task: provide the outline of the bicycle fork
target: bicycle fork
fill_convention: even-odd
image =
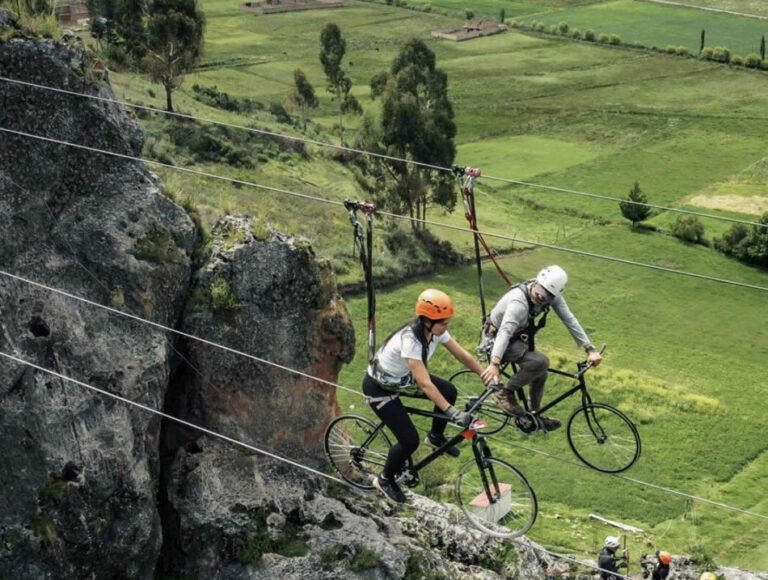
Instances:
[[[472,446],[476,462],[480,475],[484,490],[490,504],[496,503],[501,495],[501,491],[492,461],[491,463],[485,460],[493,456],[485,441],[484,437],[475,435],[472,441]]]

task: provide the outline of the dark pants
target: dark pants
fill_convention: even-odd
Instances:
[[[518,371],[509,380],[506,388],[511,392],[530,383],[530,410],[539,411],[544,393],[544,386],[547,379],[547,370],[549,366],[549,360],[547,356],[536,351],[529,351],[527,343],[519,339],[510,341],[502,358],[503,361],[514,363],[518,366]]]
[[[382,474],[386,479],[394,479],[402,469],[408,459],[416,450],[419,444],[419,435],[415,426],[399,397],[376,409],[376,405],[371,405],[376,414],[394,434],[397,442],[390,450]],[[430,374],[431,381],[450,404],[455,403],[457,396],[456,388],[452,383],[440,377]],[[392,392],[382,389],[367,373],[363,382],[363,393],[370,397],[381,397],[394,394]],[[432,424],[431,433],[435,435],[443,435],[448,420],[434,418]],[[435,406],[433,412],[442,413],[440,409]]]

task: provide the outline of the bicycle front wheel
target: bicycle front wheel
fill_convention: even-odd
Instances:
[[[345,481],[358,488],[368,490],[373,489],[372,478],[382,471],[390,449],[392,446],[385,433],[370,420],[364,417],[355,415],[342,415],[333,420],[325,431],[324,444],[326,456],[333,467]]]
[[[473,404],[486,388],[479,376],[469,369],[463,369],[452,375],[448,380],[456,387],[458,396],[455,406],[462,410]],[[478,429],[480,433],[487,435],[496,433],[503,429],[510,417],[490,397],[483,404],[477,415],[480,420],[488,424],[488,428]]]
[[[629,469],[639,458],[641,450],[640,436],[633,422],[617,409],[601,403],[590,403],[576,410],[569,419],[567,429],[567,437],[571,448],[578,458],[589,467],[605,473],[617,473]]]
[[[480,468],[474,459],[462,467],[456,481],[456,492],[458,505],[473,526],[485,533],[498,537],[511,538],[522,535],[532,527],[537,515],[537,500],[534,492],[525,478],[517,469],[505,462],[494,458],[484,457]]]

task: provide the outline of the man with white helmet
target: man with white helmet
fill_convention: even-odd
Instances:
[[[549,363],[549,359],[543,354],[535,351],[534,334],[544,326],[549,308],[553,310],[565,325],[578,345],[587,351],[589,361],[595,366],[599,365],[602,359],[579,322],[569,309],[562,295],[568,280],[566,272],[559,266],[554,265],[541,269],[536,278],[514,286],[494,306],[483,330],[483,344],[493,345],[489,352],[490,363],[481,376],[486,384],[499,376],[501,362],[510,362],[518,365],[518,372],[512,376],[505,388],[495,395],[495,399],[508,415],[517,416],[524,414],[524,409],[515,401],[514,390],[530,384],[530,410],[538,411],[542,401]],[[544,430],[551,431],[561,426],[561,422],[555,418],[540,417]]]
[[[601,551],[598,558],[598,566],[600,570],[600,580],[617,580],[623,577],[618,570],[619,566],[627,566],[627,564],[625,556],[615,556],[621,544],[619,537],[611,536],[607,536],[605,540],[604,547]]]

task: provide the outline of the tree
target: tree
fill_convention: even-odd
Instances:
[[[705,29],[702,29],[700,35],[700,48],[699,53],[700,53],[704,50],[705,44],[705,38],[706,34],[705,33]]]
[[[395,157],[441,167],[451,167],[455,154],[454,138],[456,134],[453,109],[448,97],[446,73],[436,67],[435,55],[423,41],[414,39],[407,43],[393,61],[389,73],[376,75],[371,82],[372,98],[382,97],[382,112],[380,125],[376,127],[371,118],[364,119],[358,142],[362,148],[367,148]],[[427,206],[434,204],[452,210],[456,202],[456,189],[451,176],[445,172],[389,159],[375,158],[368,167],[369,189],[382,205],[396,211],[407,211],[412,218],[426,220]],[[412,221],[413,231],[426,230],[425,224]]]
[[[135,63],[140,64],[147,51],[147,31],[145,25],[145,17],[147,13],[147,6],[145,0],[119,0],[115,3],[114,20],[117,34],[123,38],[126,50],[133,58]]]
[[[502,24],[504,23],[505,19],[505,8],[502,7],[500,10],[499,18],[499,22]]]
[[[622,215],[631,222],[632,229],[636,228],[636,224],[643,221],[648,218],[651,212],[650,208],[645,205],[638,204],[647,204],[647,198],[640,188],[638,180],[635,182],[628,196],[628,201],[623,201],[619,204]]]
[[[294,70],[294,88],[289,97],[289,101],[300,110],[303,123],[303,131],[306,132],[307,118],[309,110],[317,108],[318,102],[313,87],[306,77],[305,73],[300,69]]]
[[[346,49],[346,42],[342,37],[339,27],[334,23],[328,23],[321,32],[320,39],[321,46],[320,58],[328,83],[327,90],[333,95],[339,106],[339,123],[341,144],[344,144],[344,137],[343,114],[347,112],[355,114],[362,114],[362,109],[356,98],[349,94],[351,87],[351,81],[341,65]]]
[[[202,56],[203,36],[205,24],[204,15],[199,9],[195,0],[154,0],[147,23],[147,56],[145,60],[152,81],[163,85],[166,92],[167,110],[173,112],[172,92],[181,85],[185,73],[190,72]]]
[[[765,47],[766,49],[765,36],[761,35],[760,52],[761,60],[765,60]]]

